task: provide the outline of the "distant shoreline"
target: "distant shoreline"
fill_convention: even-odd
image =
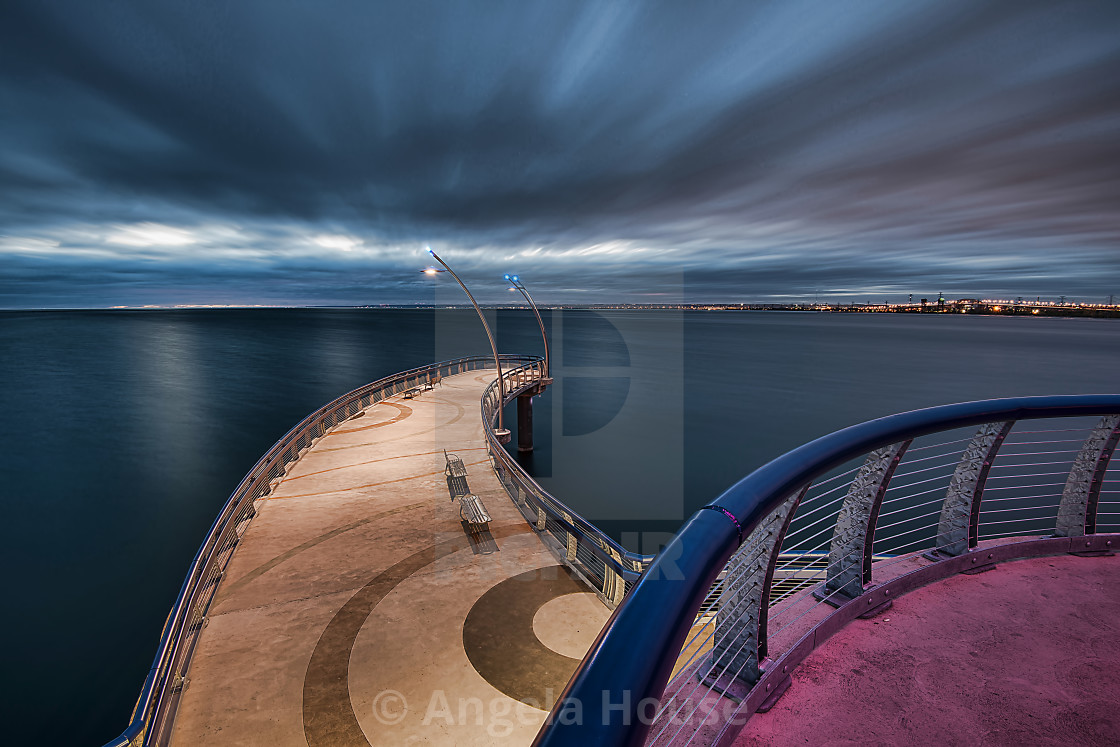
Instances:
[[[941,304],[844,304],[772,304],[768,303],[720,304],[570,304],[540,305],[541,310],[584,310],[597,311],[618,310],[641,311],[671,310],[717,312],[742,312],[753,311],[819,313],[890,313],[929,315],[954,315],[1085,318],[1120,318],[1120,305],[1090,304],[1000,303],[984,301],[947,301]],[[217,305],[136,306],[53,308],[0,309],[3,313],[89,311],[170,311],[320,309],[450,310],[468,310],[473,308],[465,304],[382,304],[378,305],[313,306]],[[488,310],[523,310],[523,305],[481,305]]]

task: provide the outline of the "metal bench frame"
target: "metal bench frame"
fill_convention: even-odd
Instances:
[[[460,504],[460,517],[467,524],[471,531],[478,532],[488,529],[488,524],[492,519],[479,498],[473,494],[469,493],[459,496]]]

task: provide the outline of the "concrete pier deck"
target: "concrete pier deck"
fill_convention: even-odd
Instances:
[[[508,498],[489,465],[479,412],[479,400],[494,371],[480,370],[444,378],[441,385],[412,399],[392,398],[337,426],[296,461],[264,502],[235,551],[200,636],[174,726],[173,745],[245,745],[528,744],[541,725],[550,706],[609,615],[609,610],[556,562]],[[463,458],[472,492],[480,497],[494,520],[482,542],[469,539],[444,474],[444,449]]]
[[[1116,745],[1120,737],[1120,586],[1116,583],[1120,558],[1061,555],[1002,563],[986,574],[954,576],[899,597],[891,609],[871,619],[853,621],[817,649],[793,673],[793,685],[769,712],[753,715],[734,743],[737,747],[816,744],[823,745]]]

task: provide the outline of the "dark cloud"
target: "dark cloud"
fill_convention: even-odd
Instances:
[[[951,292],[1104,296],[1117,291],[1120,210],[1120,7],[1112,2],[1001,1],[709,3],[334,3],[10,0],[0,7],[0,306],[176,302],[364,303],[369,280],[383,302],[421,301],[433,291],[414,271],[429,241],[481,279],[514,266],[539,284],[542,301],[640,300],[647,292],[732,300],[823,293]]]

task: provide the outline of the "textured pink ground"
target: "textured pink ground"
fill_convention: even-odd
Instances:
[[[811,655],[793,675],[793,686],[768,714],[757,714],[746,724],[735,745],[1090,745],[1120,745],[1120,556],[1099,558],[1064,556],[1006,563],[987,573],[949,578],[895,600],[894,608],[872,620],[856,620]]]

